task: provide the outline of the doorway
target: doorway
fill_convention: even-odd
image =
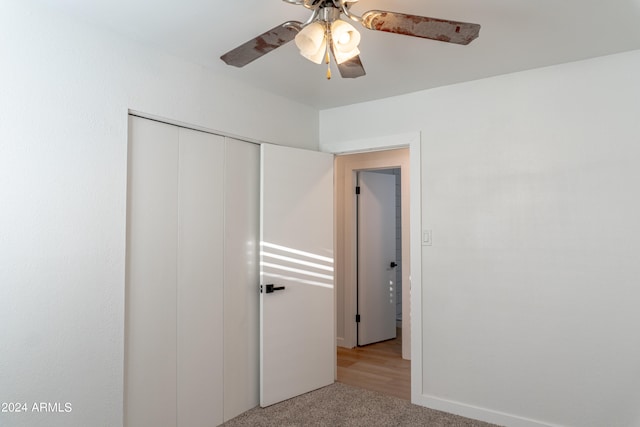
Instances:
[[[340,357],[350,352],[350,357],[364,357],[364,352],[382,353],[388,356],[394,354],[395,360],[385,362],[385,369],[392,374],[395,368],[407,374],[403,392],[405,396],[410,394],[410,371],[411,339],[409,273],[410,275],[410,223],[409,218],[410,160],[408,147],[390,150],[340,155],[336,156],[335,166],[336,204],[336,333],[338,348],[338,371],[344,373],[345,364],[350,364],[350,360]],[[357,201],[355,192],[358,171],[398,170],[401,205],[399,218],[401,223],[399,251],[401,255],[398,261],[401,278],[403,284],[399,302],[401,320],[398,324],[398,337],[394,340],[363,347],[357,347],[357,325],[356,321],[357,307]],[[387,347],[383,352],[379,347]],[[358,367],[350,366],[351,370]]]

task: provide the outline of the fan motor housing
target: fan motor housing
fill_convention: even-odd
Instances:
[[[341,14],[341,10],[332,6],[327,6],[329,7],[324,7],[320,10],[319,15],[319,20],[323,20],[322,21],[331,23],[339,19]]]

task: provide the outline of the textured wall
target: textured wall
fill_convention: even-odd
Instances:
[[[127,113],[130,109],[249,138],[314,149],[317,145],[318,116],[315,110],[266,93],[243,87],[234,81],[221,78],[200,67],[126,41],[116,35],[93,28],[28,1],[6,1],[0,18],[0,284],[0,401],[72,403],[72,413],[0,415],[0,425],[57,426],[120,425],[122,421],[127,152]]]
[[[640,265],[640,203],[636,196],[639,190],[640,132],[640,50],[622,54],[508,75],[321,112],[321,148],[338,148],[340,143],[419,130],[421,134],[422,228],[433,230],[433,246],[422,247],[422,370],[420,403],[508,425],[638,426],[640,337],[637,333]],[[367,121],[340,122],[342,117],[366,117]]]

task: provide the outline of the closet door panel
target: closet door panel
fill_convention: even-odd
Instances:
[[[178,354],[177,393],[178,426],[192,427],[218,425],[223,422],[223,255],[224,137],[180,128],[178,196],[179,212],[178,245],[177,316],[177,348]]]
[[[224,320],[224,420],[227,421],[259,404],[259,276],[258,272],[259,252],[259,187],[260,149],[258,145],[226,138],[225,176],[225,256],[224,299],[225,303]]]
[[[130,117],[129,128],[129,161],[127,271],[125,306],[125,426],[137,427],[176,426],[176,298],[177,251],[178,197],[178,129],[153,121]]]

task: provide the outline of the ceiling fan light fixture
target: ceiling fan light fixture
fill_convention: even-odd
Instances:
[[[350,24],[342,20],[337,20],[331,24],[331,34],[336,47],[344,51],[350,51],[358,47],[361,37],[358,31]]]
[[[314,22],[304,27],[295,37],[295,42],[302,56],[317,64],[321,63],[324,57],[326,50],[326,46],[325,29],[324,25],[318,22]]]
[[[282,0],[287,3],[304,7],[312,12],[310,17],[303,22],[293,20],[285,22],[259,35],[219,57],[227,64],[237,67],[242,67],[295,39],[296,44],[300,50],[301,55],[317,64],[322,63],[323,57],[327,67],[327,75],[330,79],[331,61],[332,54],[337,63],[340,74],[343,78],[357,78],[366,75],[362,62],[359,56],[360,34],[347,22],[357,22],[367,29],[377,31],[415,37],[460,45],[466,45],[478,37],[481,26],[477,24],[381,10],[370,10],[361,14],[352,13],[351,8],[359,0]],[[341,21],[342,15],[349,21]]]
[[[338,64],[340,64],[360,54],[358,47],[361,37],[359,32],[350,24],[341,20],[335,20],[331,26],[331,35],[334,55]]]

